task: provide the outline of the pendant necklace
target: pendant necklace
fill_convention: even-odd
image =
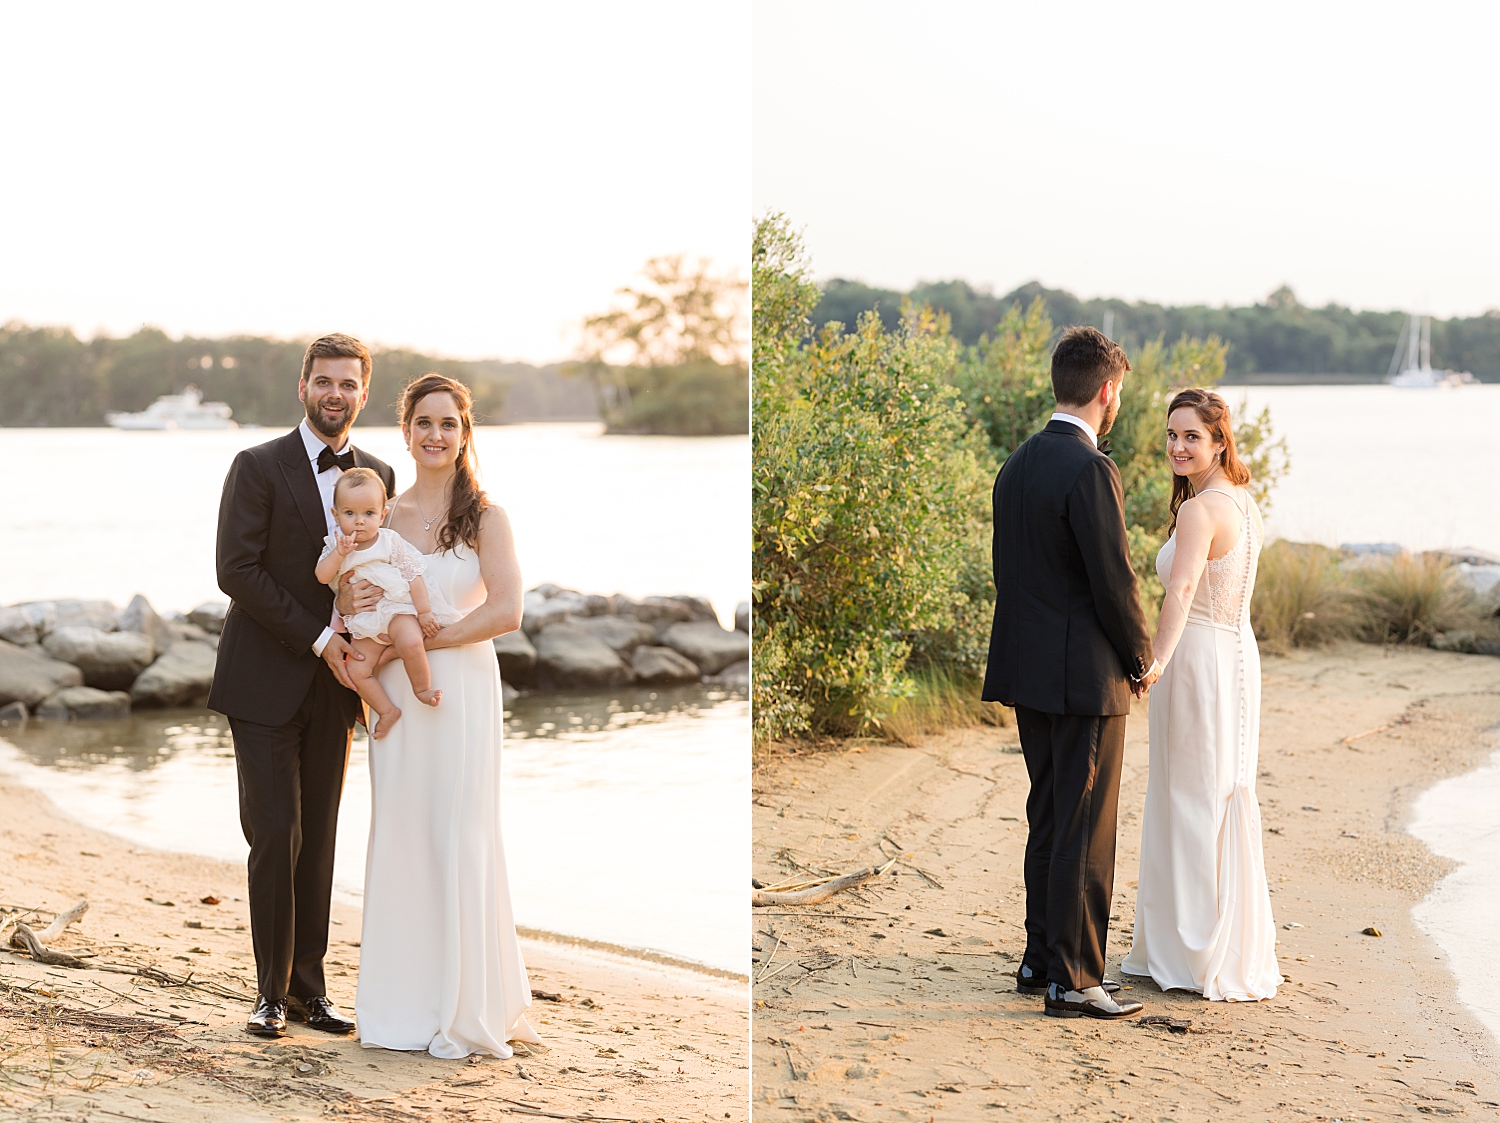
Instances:
[[[442,514],[444,510],[440,510],[439,515],[428,518],[425,514],[425,512],[413,489],[413,502],[418,508],[420,518],[422,518],[424,525],[424,532],[430,532],[432,525]]]

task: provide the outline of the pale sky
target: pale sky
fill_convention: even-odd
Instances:
[[[1255,302],[1286,281],[1305,303],[1471,315],[1500,305],[1500,98],[1494,52],[1500,40],[1500,6],[1474,3],[1034,3],[757,0],[754,9],[754,211],[782,210],[804,232],[817,277],[850,277],[893,289],[956,276],[1003,292],[1031,279],[1089,296],[1210,304]]]
[[[707,257],[746,276],[750,211],[750,43],[748,2],[564,3],[6,4],[0,87],[0,319],[70,326],[88,338],[99,328],[121,336],[148,322],[176,335],[262,334],[287,337],[346,330],[372,342],[452,355],[546,361],[572,355],[581,317],[602,310],[650,256],[678,253]]]

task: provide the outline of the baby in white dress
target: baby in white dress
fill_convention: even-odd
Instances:
[[[325,547],[315,570],[318,580],[333,587],[337,595],[343,574],[349,571],[381,588],[384,595],[374,608],[344,618],[356,650],[366,657],[363,661],[349,660],[345,666],[357,691],[380,718],[371,736],[381,740],[402,714],[374,675],[389,656],[389,648],[403,661],[415,696],[426,705],[438,706],[443,692],[432,688],[430,669],[423,641],[445,625],[456,622],[461,616],[429,591],[422,576],[427,566],[423,555],[396,533],[382,527],[388,502],[383,481],[370,469],[356,468],[343,472],[335,485],[333,511],[339,532],[325,537]]]

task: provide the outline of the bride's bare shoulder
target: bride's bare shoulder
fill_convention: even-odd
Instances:
[[[481,540],[489,538],[502,537],[508,541],[511,536],[511,525],[505,509],[494,503],[490,503],[481,511],[479,532]]]

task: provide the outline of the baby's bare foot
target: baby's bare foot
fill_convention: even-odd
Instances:
[[[433,707],[438,706],[442,698],[442,691],[435,689],[427,689],[429,690],[414,692],[417,699],[427,705]]]
[[[378,715],[379,719],[375,731],[371,735],[372,739],[377,740],[384,738],[391,728],[402,715],[400,708],[392,707],[390,711]]]

